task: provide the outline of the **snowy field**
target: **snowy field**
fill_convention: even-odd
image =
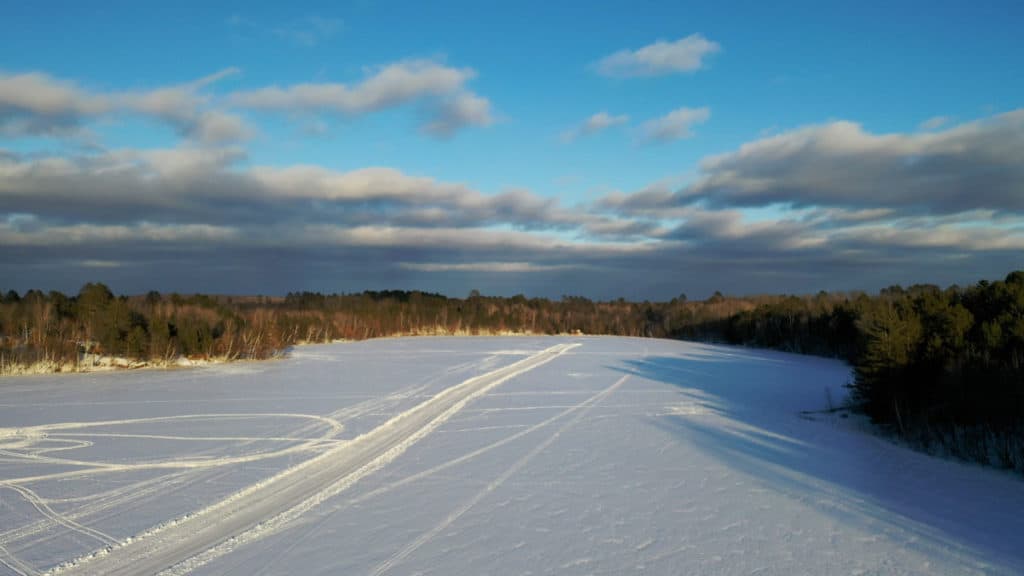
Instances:
[[[839,362],[784,354],[670,341],[622,338],[445,338],[385,339],[297,348],[288,360],[189,369],[0,379],[0,574],[342,574],[401,575],[560,574],[1024,574],[1024,481],[1008,474],[914,453],[863,431],[861,421],[823,412],[842,401],[849,370]]]

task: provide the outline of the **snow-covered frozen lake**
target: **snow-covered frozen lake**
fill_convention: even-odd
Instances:
[[[603,337],[441,338],[379,340],[297,348],[287,360],[190,369],[0,379],[0,574],[35,574],[55,569],[62,574],[438,574],[1024,574],[1024,481],[1009,474],[914,453],[861,430],[859,421],[818,412],[842,401],[849,368],[832,360],[672,341]]]

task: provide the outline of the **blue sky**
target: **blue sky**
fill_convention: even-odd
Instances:
[[[1024,53],[1019,31],[1024,9],[1015,2],[574,3],[366,2],[347,3],[137,3],[5,2],[0,23],[0,175],[0,287],[74,290],[86,280],[103,280],[122,291],[168,290],[272,293],[293,290],[347,291],[381,287],[435,290],[460,296],[471,287],[502,294],[663,298],[686,292],[699,298],[717,289],[737,293],[880,288],[894,282],[963,283],[1024,267],[1022,112]]]

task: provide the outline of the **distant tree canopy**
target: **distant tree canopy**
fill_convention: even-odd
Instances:
[[[889,426],[927,448],[935,447],[972,459],[1024,471],[1024,272],[1017,271],[997,282],[982,281],[964,290],[955,286],[943,290],[933,285],[895,286],[882,290],[878,296],[856,295],[839,297],[822,293],[812,297],[776,297],[757,303],[712,297],[700,307],[684,309],[684,314],[703,314],[703,319],[686,318],[670,321],[670,336],[724,342],[845,358],[854,367],[853,396],[861,408],[876,421]],[[724,313],[713,307],[729,302],[734,311]]]
[[[561,302],[518,295],[511,298],[485,297],[474,289],[466,299],[450,298],[438,294],[415,291],[367,291],[355,294],[288,293],[285,297],[182,295],[163,295],[155,290],[141,296],[116,296],[104,284],[88,283],[74,297],[52,292],[48,295],[32,290],[23,297],[12,291],[0,300],[0,349],[8,363],[30,363],[44,360],[74,362],[82,353],[108,354],[142,360],[188,356],[225,356],[233,358],[264,358],[299,342],[322,342],[337,339],[360,339],[403,334],[476,334],[518,332],[549,334],[580,332],[640,336],[666,334],[650,325],[650,306],[624,302],[595,303],[581,297],[567,297]]]
[[[416,291],[370,291],[354,294],[289,293],[286,297],[181,295],[150,292],[141,296],[115,296],[104,284],[88,283],[74,296],[30,290],[22,296],[10,290],[0,298],[0,367],[43,361],[75,363],[87,352],[145,360],[190,357],[265,358],[297,343],[419,334],[576,333],[678,338],[729,343],[843,358],[853,365],[853,396],[873,419],[908,434],[921,431],[981,428],[992,439],[984,450],[1001,450],[1000,462],[1024,470],[1024,441],[1006,441],[1024,435],[1024,271],[1016,271],[1001,281],[982,281],[966,289],[925,285],[888,287],[876,295],[818,293],[812,296],[764,296],[736,298],[717,292],[705,301],[689,301],[684,293],[668,302],[594,301],[570,294],[556,301],[519,295],[510,298],[486,297],[473,289],[465,300]]]

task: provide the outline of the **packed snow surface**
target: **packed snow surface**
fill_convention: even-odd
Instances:
[[[18,377],[0,380],[0,574],[506,574],[1024,574],[1024,480],[1006,473],[915,453],[871,433],[864,421],[840,411],[850,370],[838,361],[673,341],[602,337],[434,338],[430,337],[299,347],[283,361],[230,364],[185,370]]]

